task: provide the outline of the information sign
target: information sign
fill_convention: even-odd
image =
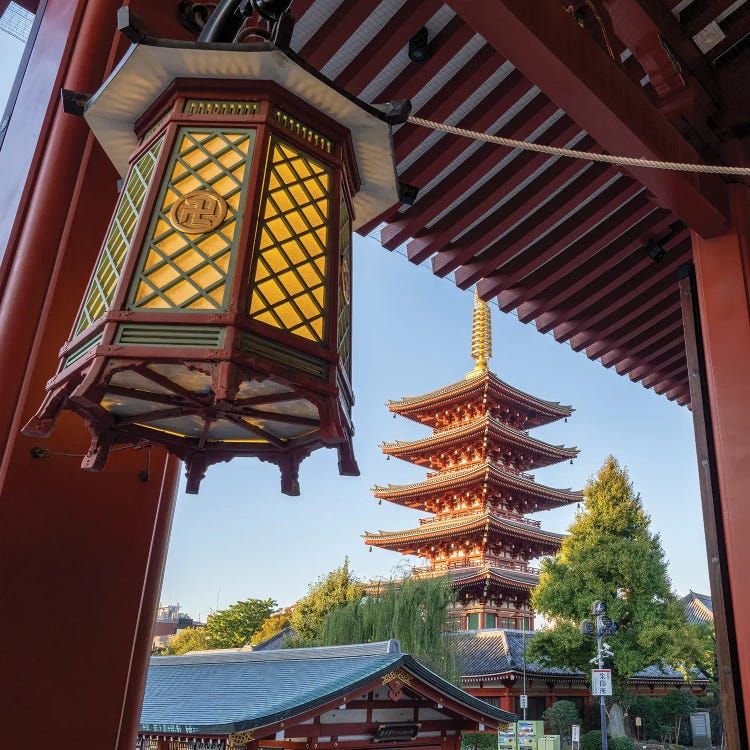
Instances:
[[[524,709],[528,708],[528,695],[524,694],[520,694],[520,708]]]
[[[572,742],[576,743],[580,741],[580,725],[572,725],[571,729],[572,733],[571,738]]]
[[[592,695],[599,696],[608,696],[612,695],[612,688],[611,669],[592,669]]]

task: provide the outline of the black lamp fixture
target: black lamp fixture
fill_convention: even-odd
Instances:
[[[423,27],[410,39],[408,47],[408,54],[411,61],[419,63],[424,62],[430,57],[429,40],[429,33],[427,27]]]
[[[666,250],[658,240],[652,239],[647,242],[646,250],[649,257],[656,263],[660,263],[666,254]]]

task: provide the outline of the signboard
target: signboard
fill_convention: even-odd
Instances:
[[[571,737],[572,742],[576,743],[580,741],[580,725],[572,725],[571,730],[572,730]]]
[[[592,669],[592,695],[597,696],[608,696],[612,695],[612,688],[611,669]]]
[[[520,694],[520,708],[524,709],[528,708],[528,695],[524,694]]]

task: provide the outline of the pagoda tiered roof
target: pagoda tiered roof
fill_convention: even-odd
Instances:
[[[538,468],[551,465],[578,456],[578,448],[551,445],[530,436],[527,432],[512,428],[486,413],[476,419],[467,421],[454,428],[440,430],[425,438],[411,441],[398,441],[390,443],[383,443],[381,447],[384,453],[421,465],[431,466],[437,462],[436,468],[444,468],[444,461],[435,462],[442,452],[453,450],[458,446],[466,447],[473,441],[490,441],[482,456],[484,459],[487,450],[501,446],[506,446],[522,452],[524,469]]]
[[[539,582],[538,573],[515,570],[494,566],[487,565],[483,566],[470,566],[452,569],[442,573],[448,575],[453,587],[469,594],[472,589],[484,589],[488,587],[494,587],[503,590],[515,590],[527,592],[534,588]]]
[[[390,411],[431,427],[437,426],[438,422],[437,416],[440,411],[452,410],[486,395],[487,406],[505,406],[511,411],[525,414],[527,427],[541,426],[569,416],[575,411],[572,407],[555,402],[543,400],[517,389],[501,380],[495,373],[488,370],[481,374],[468,377],[450,385],[422,395],[390,401],[386,404]]]
[[[422,523],[420,527],[397,531],[381,531],[376,534],[366,532],[364,536],[366,544],[399,551],[405,553],[426,543],[453,539],[476,535],[485,536],[492,534],[493,538],[507,538],[526,541],[534,544],[541,554],[552,554],[559,549],[563,536],[554,532],[545,531],[533,524],[523,520],[515,521],[496,515],[490,511],[469,513],[463,517],[434,520]]]
[[[476,486],[499,487],[507,488],[532,503],[532,510],[543,510],[583,501],[582,493],[568,489],[556,489],[537,483],[529,477],[508,471],[488,460],[454,471],[436,473],[419,482],[403,485],[374,486],[374,497],[417,509],[424,509],[426,504],[436,501],[447,494],[465,492]]]

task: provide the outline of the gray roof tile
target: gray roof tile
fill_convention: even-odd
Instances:
[[[401,652],[398,641],[393,640],[380,643],[332,647],[196,654],[173,657],[155,657],[151,659],[141,717],[141,730],[145,732],[166,732],[186,734],[229,733],[262,726],[294,716],[347,694],[397,666],[401,666],[453,699],[491,719],[512,722],[512,716],[469,695],[428,670],[410,656]]]

